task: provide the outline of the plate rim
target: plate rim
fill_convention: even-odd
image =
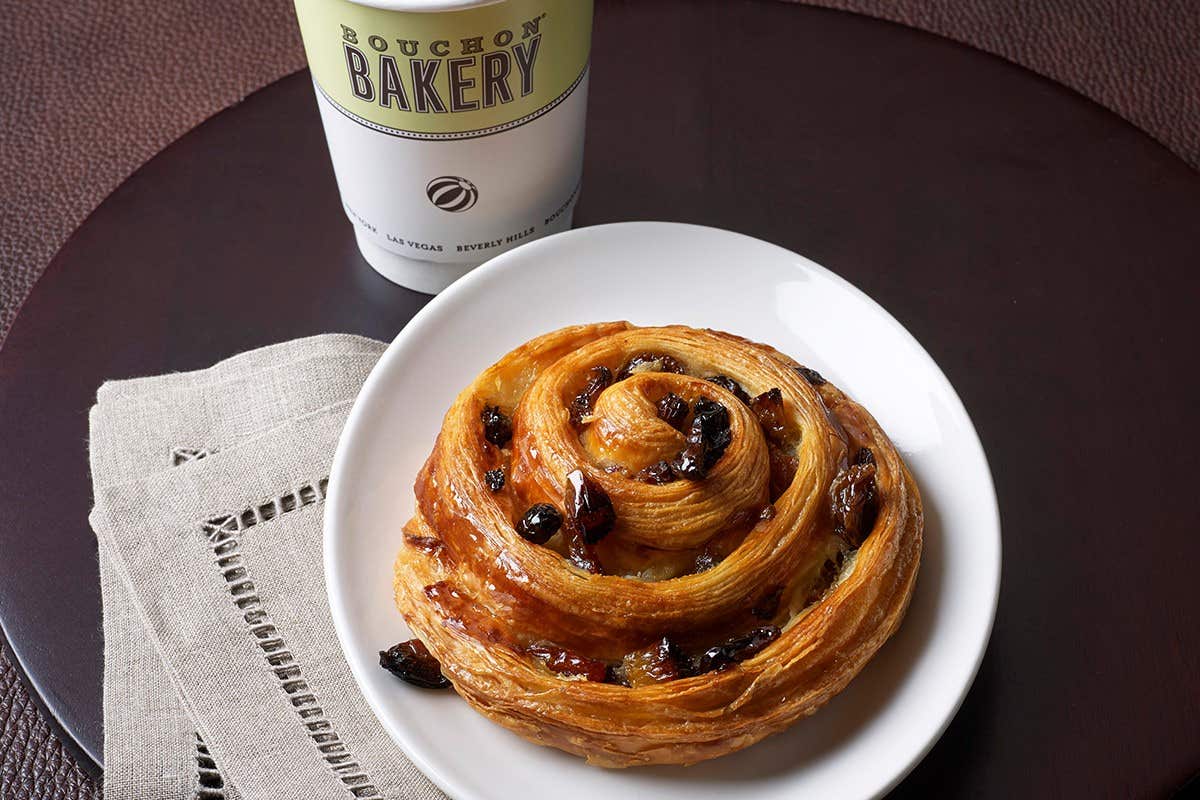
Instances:
[[[549,242],[591,235],[598,231],[617,234],[626,229],[665,228],[685,233],[716,234],[742,240],[756,247],[765,247],[799,261],[866,303],[927,360],[941,386],[966,423],[965,430],[982,460],[983,487],[990,502],[987,515],[979,514],[989,532],[988,543],[995,551],[988,602],[987,620],[975,645],[969,673],[937,729],[871,797],[880,798],[901,782],[932,750],[958,713],[976,679],[994,629],[1003,572],[1003,542],[999,504],[992,469],[973,419],[941,366],[915,336],[880,303],[844,277],[802,254],[753,236],[713,226],[654,220],[637,220],[580,227],[534,240],[493,257],[450,285],[424,306],[399,330],[371,370],[355,398],[338,439],[330,469],[328,489],[323,509],[322,556],[326,596],[338,642],[357,687],[383,729],[397,746],[429,780],[453,800],[490,800],[468,791],[403,740],[384,717],[350,651],[350,617],[335,587],[340,562],[335,545],[336,516],[345,501],[337,476],[345,471],[356,429],[363,424],[367,396],[371,395],[406,341],[425,329],[443,306],[454,303],[457,297],[481,282],[492,280],[509,270],[518,268],[527,251],[542,249]]]

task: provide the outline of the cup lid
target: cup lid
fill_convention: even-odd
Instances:
[[[456,11],[471,8],[496,4],[504,0],[350,0],[358,4],[388,10],[407,12],[435,12]]]

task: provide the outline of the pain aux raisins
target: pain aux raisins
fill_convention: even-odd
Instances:
[[[573,399],[570,405],[569,411],[572,424],[577,425],[582,424],[583,420],[593,412],[595,404],[601,393],[613,383],[613,378],[610,368],[600,365],[591,368],[588,373],[588,380],[584,387]]]
[[[512,423],[510,418],[502,412],[498,406],[486,405],[481,413],[480,418],[484,428],[484,435],[486,440],[499,447],[504,447],[512,439]]]
[[[442,675],[440,664],[420,640],[412,639],[395,645],[385,651],[380,651],[380,666],[410,684],[426,689],[440,689],[450,686],[450,681]]]

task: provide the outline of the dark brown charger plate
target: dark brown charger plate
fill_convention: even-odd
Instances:
[[[993,641],[975,686],[948,733],[896,793],[990,795],[1163,793],[1200,765],[1195,730],[1200,619],[1190,573],[1200,554],[1184,486],[1198,467],[1189,420],[1200,394],[1193,364],[1200,176],[1149,138],[1089,101],[1005,62],[924,34],[863,18],[779,4],[672,2],[603,5],[597,16],[586,176],[577,225],[646,218],[711,224],[758,236],[810,256],[868,291],[918,336],[959,389],[989,452],[1004,515],[1006,570]],[[303,72],[271,86],[184,136],[115,191],[65,245],[24,307],[0,355],[0,622],[29,678],[68,733],[98,762],[102,747],[100,606],[86,462],[86,412],[103,379],[202,367],[242,349],[324,331],[349,331],[389,340],[428,298],[384,282],[361,261],[339,205],[307,75]],[[727,283],[712,288],[737,302],[737,264]],[[529,314],[544,300],[531,285]]]

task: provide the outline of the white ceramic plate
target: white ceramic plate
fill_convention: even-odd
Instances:
[[[703,800],[710,798],[869,798],[894,786],[933,745],[958,708],[976,673],[990,632],[998,594],[1001,556],[998,511],[988,466],[975,431],[956,393],[930,356],[894,318],[846,281],[799,255],[749,237],[709,228],[665,223],[626,223],[575,230],[530,243],[498,257],[451,286],[413,318],[384,354],[356,401],[335,455],[326,510],[325,563],[329,598],[338,635],[358,683],[384,727],[417,765],[456,800],[528,798]],[[870,409],[897,445],[921,486],[926,512],[925,550],[915,594],[903,626],[844,692],[813,716],[747,750],[697,766],[604,770],[552,749],[534,746],[474,712],[455,695],[410,688],[377,666],[378,651],[410,636],[392,602],[391,567],[404,524],[414,510],[412,484],[454,396],[481,370],[530,337],[570,324],[624,319],[643,325],[675,323],[721,329],[772,345],[819,371]]]

